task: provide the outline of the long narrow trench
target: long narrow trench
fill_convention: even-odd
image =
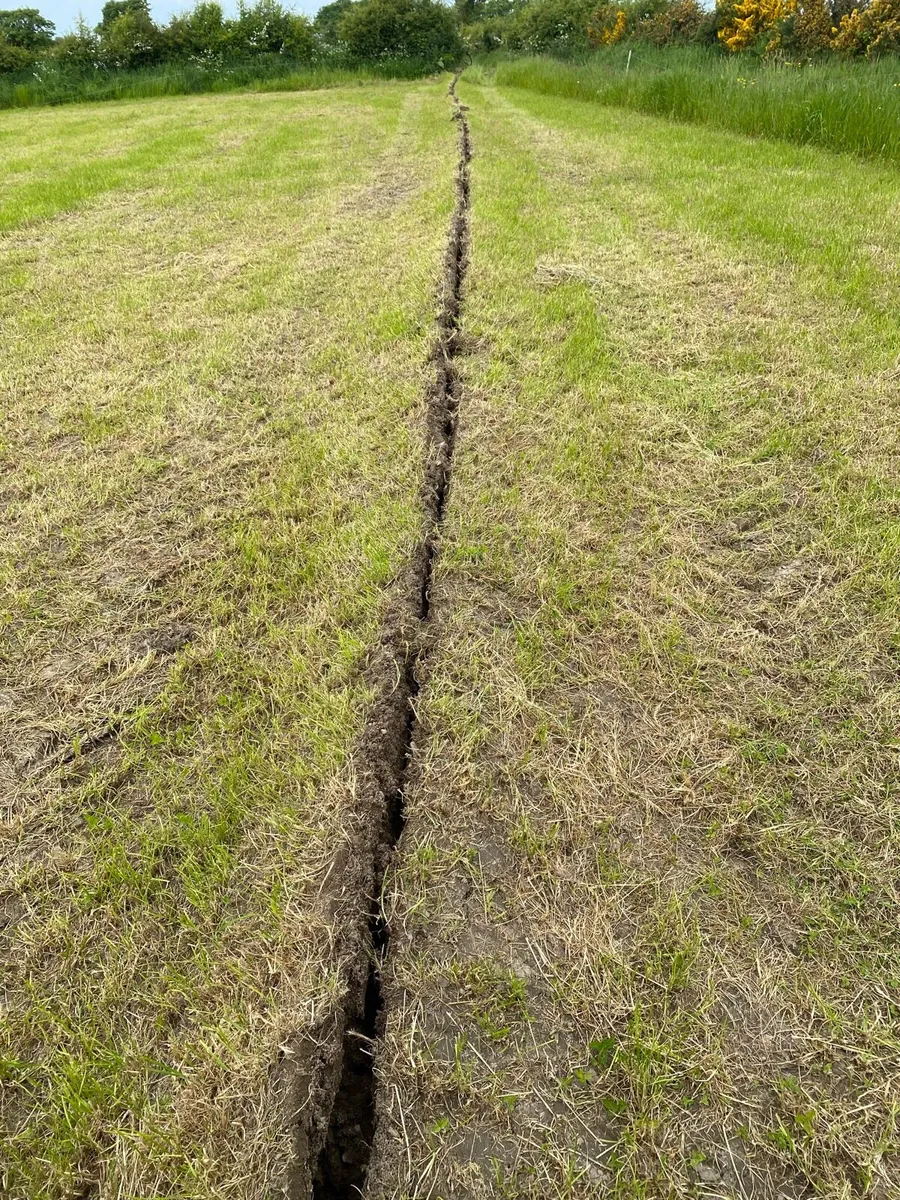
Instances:
[[[388,688],[375,704],[363,740],[363,752],[375,784],[375,794],[366,805],[372,816],[370,898],[366,936],[361,939],[361,952],[366,959],[355,986],[348,988],[339,1079],[323,1145],[313,1172],[313,1200],[350,1200],[364,1193],[378,1113],[376,1109],[375,1048],[385,1022],[381,969],[389,950],[390,930],[382,910],[381,895],[385,872],[405,825],[405,791],[416,731],[415,701],[419,691],[418,670],[431,614],[431,586],[435,559],[451,481],[460,392],[456,360],[460,347],[460,317],[469,243],[471,141],[465,108],[456,96],[456,75],[448,90],[459,129],[459,156],[456,177],[456,199],[444,265],[443,298],[433,356],[434,376],[427,403],[427,447],[422,486],[422,536],[411,565],[411,581],[401,604],[407,611],[393,614],[392,624],[402,632],[384,640],[392,645]]]

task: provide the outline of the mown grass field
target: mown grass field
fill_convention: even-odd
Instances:
[[[479,74],[458,84],[472,136],[470,240],[457,359],[462,385],[451,485],[437,552],[405,790],[406,821],[381,897],[390,932],[376,1061],[377,1123],[366,1197],[900,1197],[898,726],[898,195],[895,167],[494,83]],[[11,1197],[307,1197],[314,1171],[296,1137],[297,1110],[322,1102],[306,1066],[332,1034],[348,974],[343,926],[369,909],[351,863],[372,673],[394,592],[419,541],[425,406],[458,149],[442,79],[293,94],[208,96],[5,114],[0,130],[0,391],[2,401],[2,731],[0,1192]]]
[[[2,981],[2,1195],[12,1197],[269,1195],[292,1149],[276,1065],[340,1003],[338,915],[324,906],[322,889],[353,821],[351,751],[371,696],[362,666],[379,633],[384,590],[417,536],[425,369],[452,192],[455,145],[442,88],[433,84],[266,97],[205,98],[8,115],[2,125],[0,329],[2,416]]]
[[[900,1098],[897,773],[898,499],[897,185],[893,170],[520,90],[465,85],[475,153],[464,391],[452,494],[435,583],[437,642],[419,705],[423,747],[408,795],[408,822],[387,903],[393,922],[375,1195],[547,1197],[897,1196],[900,1180],[896,1120]]]

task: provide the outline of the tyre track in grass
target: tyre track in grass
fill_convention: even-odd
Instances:
[[[383,652],[377,696],[359,746],[361,837],[352,849],[355,861],[349,868],[359,897],[368,897],[368,906],[359,905],[359,927],[346,932],[354,951],[342,1015],[340,1052],[322,1060],[309,1096],[320,1117],[307,1122],[297,1146],[299,1163],[287,1190],[292,1198],[309,1195],[310,1180],[313,1200],[340,1200],[361,1195],[365,1185],[378,1114],[376,1109],[375,1056],[385,1017],[380,970],[389,952],[390,928],[380,903],[384,875],[405,826],[405,786],[415,747],[419,669],[428,642],[432,577],[451,481],[461,386],[456,361],[459,353],[462,298],[468,260],[471,144],[466,109],[456,97],[456,75],[448,88],[460,134],[455,202],[445,259],[437,336],[432,357],[434,372],[426,409],[426,452],[421,495],[422,531],[399,596],[387,617],[382,637]]]

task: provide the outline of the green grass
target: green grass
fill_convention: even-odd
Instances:
[[[381,1108],[369,1195],[643,1198],[763,1195],[892,1196],[898,1174],[898,686],[897,176],[895,165],[502,84],[500,73],[459,84],[472,129],[472,235],[458,364],[463,382],[454,472],[435,568],[402,836],[383,898],[392,927],[377,1075]],[[372,706],[369,667],[385,635],[384,610],[420,539],[423,420],[458,146],[442,80],[8,112],[0,126],[0,475],[0,788],[7,806],[0,849],[0,1193],[23,1200],[94,1195],[260,1200],[281,1190],[294,1152],[299,1081],[333,1050],[347,968],[342,916],[369,911],[348,861],[359,813],[355,748]]]
[[[498,84],[526,88],[547,94],[630,108],[675,120],[731,130],[745,134],[819,146],[900,163],[900,61],[890,56],[878,62],[857,64],[829,61],[814,65],[763,64],[749,55],[733,56],[697,49],[659,49],[639,44],[633,48],[630,71],[625,72],[629,47],[623,44],[570,63],[547,58],[524,58],[477,66],[467,73],[473,81],[494,75]]]
[[[277,55],[239,63],[215,65],[191,64],[173,64],[137,70],[98,70],[86,73],[68,71],[45,64],[33,73],[19,76],[0,76],[0,109],[118,100],[130,100],[189,94],[216,93],[243,90],[254,92],[279,91],[301,91],[368,83],[384,79],[414,79],[429,73],[429,65],[412,60],[391,60],[359,66],[321,65],[287,62]]]
[[[417,709],[426,734],[407,799],[408,823],[385,906],[392,915],[377,1194],[578,1198],[894,1195],[898,1176],[900,1051],[895,998],[900,981],[897,733],[898,543],[896,268],[900,257],[894,168],[809,147],[746,137],[505,86],[461,82],[473,136],[473,246],[464,312],[463,398],[451,496],[432,593],[437,635]]]
[[[0,450],[4,495],[0,565],[1,785],[6,813],[0,852],[0,962],[4,1006],[0,1048],[0,1193],[17,1199],[86,1196],[268,1197],[280,1186],[294,1146],[278,1065],[329,1024],[340,1004],[343,963],[334,946],[341,905],[325,905],[336,856],[345,851],[355,816],[351,755],[371,698],[364,665],[379,637],[383,605],[418,536],[424,385],[453,188],[454,137],[443,84],[376,85],[296,95],[204,97],[7,114],[3,121],[0,175],[4,232],[0,284]]]

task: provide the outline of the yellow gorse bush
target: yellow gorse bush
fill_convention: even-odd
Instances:
[[[735,52],[744,50],[756,44],[762,36],[768,33],[772,35],[766,47],[767,51],[776,48],[779,40],[778,25],[796,12],[796,0],[740,0],[735,6],[729,21],[718,31],[718,37],[729,50]]]
[[[833,52],[874,57],[889,52],[900,53],[900,0],[857,0],[858,6],[838,19],[834,9],[844,0],[717,0],[715,17],[722,22],[716,37],[729,52],[754,51],[778,55],[785,65],[796,65]],[[661,46],[698,40],[712,15],[699,0],[663,0],[642,13],[638,5],[625,10],[612,3],[604,3],[595,9],[587,25],[587,40],[595,47],[609,47],[628,37]]]
[[[793,44],[795,49],[805,56],[820,54],[830,50],[836,30],[834,26],[832,13],[828,0],[798,0],[793,26]]]
[[[614,44],[620,40],[624,35],[626,31],[627,19],[624,11],[619,10],[612,28],[604,32],[603,39],[605,43],[609,45]]]
[[[850,13],[842,16],[839,29],[832,44],[834,49],[850,54],[865,54],[872,56],[891,51],[900,51],[900,0],[873,0],[870,5],[862,9],[855,9]]]
[[[811,56],[831,51],[873,57],[890,52],[900,52],[900,0],[871,0],[841,17],[839,27],[833,25],[832,10],[827,0],[738,0],[717,36],[728,50],[738,52],[757,46],[765,39],[765,52],[780,50],[785,44],[803,56]]]
[[[625,11],[618,9],[613,20],[611,6],[607,5],[597,9],[589,23],[587,33],[590,41],[594,46],[602,45],[607,46],[615,44],[623,38],[627,31],[627,15]]]

